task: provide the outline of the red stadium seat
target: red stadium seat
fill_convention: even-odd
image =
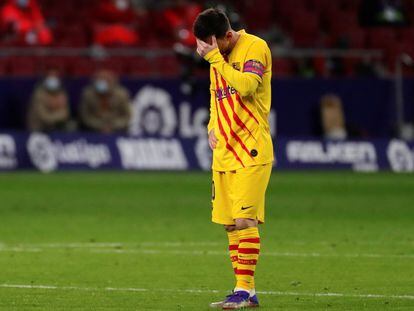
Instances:
[[[160,74],[164,76],[175,76],[179,75],[180,71],[180,64],[176,56],[172,55],[173,56],[165,56],[157,58],[155,62],[156,62],[157,73]]]
[[[73,26],[66,27],[62,27],[61,31],[60,36],[56,38],[59,42],[59,46],[72,47],[85,47],[89,45],[89,40],[87,31],[84,30],[88,28],[85,25],[84,27],[77,25],[71,25]]]
[[[272,70],[275,77],[286,77],[291,76],[294,72],[294,66],[292,60],[285,58],[273,58]]]
[[[146,57],[140,56],[136,56],[138,57],[128,57],[124,60],[126,65],[125,70],[126,68],[126,73],[133,76],[147,76],[153,74],[155,69],[154,68],[154,60]]]
[[[13,76],[32,76],[37,74],[37,59],[33,57],[23,56],[22,57],[18,56],[19,57],[14,57],[10,58],[9,67],[10,65],[10,74]]]
[[[124,74],[125,60],[122,58],[118,57],[116,58],[114,57],[99,61],[95,61],[95,66],[96,70],[103,69],[112,71],[118,75],[122,75]]]
[[[0,60],[0,75],[3,76],[7,75],[9,72],[9,59],[7,58],[1,57]]]
[[[397,31],[394,29],[384,27],[382,28],[378,28],[370,29],[368,32],[368,44],[370,48],[373,48],[386,49],[390,46],[396,44]]]
[[[285,28],[291,28],[294,23],[298,20],[296,16],[297,13],[306,10],[305,4],[303,0],[290,0],[288,1],[279,1],[275,3],[275,7],[274,12],[275,10],[276,19],[278,24]]]
[[[267,29],[272,22],[273,9],[273,2],[266,0],[258,0],[254,1],[249,1],[245,2],[245,12],[250,12],[244,16],[247,23],[250,29],[260,30]]]
[[[67,57],[51,56],[53,57],[39,57],[38,59],[36,71],[42,74],[46,72],[47,70],[54,69],[58,70],[61,74],[67,74],[69,58]]]
[[[391,72],[395,72],[395,67],[396,59],[402,55],[403,53],[407,54],[413,58],[414,60],[414,47],[411,40],[410,39],[406,39],[406,40],[390,45],[386,51],[386,55],[385,60],[388,68]],[[412,67],[409,71],[410,67],[404,67],[405,71],[413,73],[412,72]]]
[[[366,33],[363,29],[358,27],[352,30],[350,28],[350,30],[335,34],[332,34],[331,38],[332,40],[330,46],[333,47],[337,47],[340,41],[344,41],[349,49],[362,49],[366,48],[367,42],[367,38]]]
[[[351,77],[355,75],[355,70],[357,66],[357,65],[360,61],[360,59],[354,58],[343,58],[342,63],[343,61],[345,77],[346,76],[349,77]]]
[[[75,76],[90,76],[94,73],[96,68],[93,60],[89,58],[85,57],[77,57],[79,58],[74,58],[70,59],[69,69],[69,73]]]
[[[335,36],[340,34],[344,32],[350,32],[356,29],[359,29],[359,23],[358,19],[357,12],[351,11],[345,11],[339,9],[331,11],[325,15],[325,19],[329,28],[331,34]]]
[[[346,34],[345,34],[349,41],[350,45],[350,47],[358,49],[362,49],[366,47],[366,34],[364,30],[360,29],[356,29],[353,31],[351,31]]]
[[[338,4],[339,5],[337,1],[327,0],[309,0],[308,2],[308,6],[311,10],[319,12],[325,14],[330,11],[338,8]]]
[[[305,47],[314,45],[318,39],[320,31],[319,30],[319,17],[317,13],[306,11],[300,11],[295,14],[295,21],[292,25],[292,34],[296,45]]]

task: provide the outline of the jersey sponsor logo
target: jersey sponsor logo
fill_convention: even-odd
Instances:
[[[235,88],[230,86],[226,86],[225,88],[221,87],[221,88],[216,89],[215,94],[216,92],[216,97],[218,100],[222,100],[231,96],[232,95],[237,93],[236,89]]]
[[[260,76],[261,77],[263,76],[265,69],[265,67],[260,61],[256,60],[250,60],[246,62],[245,62],[243,70],[243,72],[246,72],[256,74]]]
[[[246,124],[242,121],[238,115],[235,110],[235,106],[232,97],[230,97],[227,99],[233,114],[233,118],[237,125],[245,131],[249,133],[250,137],[251,136],[256,140],[253,136],[249,129],[247,128]],[[221,76],[221,81],[224,88],[228,87],[227,86],[227,84],[224,78],[222,77]]]
[[[225,140],[226,144],[226,148],[230,151],[238,162],[244,167],[245,166],[239,155],[235,150],[233,146],[228,142],[230,142],[229,138],[225,132],[220,118],[220,114],[221,113],[229,127],[230,138],[238,142],[244,151],[250,156],[250,154],[245,145],[239,136],[233,131],[231,124],[232,123],[228,114],[224,106],[222,99],[216,99],[216,107],[220,131]],[[218,74],[216,69],[214,68],[216,86],[219,86]],[[223,89],[229,89],[224,79],[221,77]],[[232,100],[230,95],[228,102],[232,107]],[[219,111],[218,106],[220,107],[220,112]]]

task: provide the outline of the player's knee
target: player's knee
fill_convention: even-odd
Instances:
[[[225,231],[230,232],[234,231],[236,230],[236,226],[234,225],[224,225],[224,227]]]
[[[241,230],[246,229],[250,227],[256,227],[258,223],[257,220],[251,219],[244,219],[240,218],[242,219],[236,219],[235,222],[236,225],[235,226],[237,230]]]

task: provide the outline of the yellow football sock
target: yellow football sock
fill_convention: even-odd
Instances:
[[[239,241],[238,232],[236,231],[230,231],[232,232],[227,232],[228,236],[229,244],[229,253],[233,269],[235,274],[236,274],[238,261],[238,253]]]
[[[260,239],[259,232],[257,227],[251,227],[246,229],[240,230],[238,232],[239,241],[238,254],[237,270],[236,275],[237,282],[236,287],[250,291],[255,288],[254,279],[254,274],[259,255],[260,249]]]

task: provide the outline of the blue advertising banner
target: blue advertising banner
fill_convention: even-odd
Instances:
[[[395,132],[395,89],[393,80],[383,79],[274,79],[272,85],[272,109],[270,117],[273,134],[277,131],[278,135],[287,137],[304,136],[321,137],[319,106],[321,97],[326,94],[336,94],[341,98],[345,115],[346,124],[352,137],[391,137]],[[152,134],[160,121],[156,113],[162,111],[163,132],[181,136],[185,134],[187,138],[199,123],[206,122],[210,102],[209,83],[207,79],[195,79],[190,86],[179,79],[138,79],[130,78],[121,80],[121,84],[127,88],[131,95],[131,103],[134,107],[135,113],[132,123],[131,134],[144,133]],[[0,79],[0,129],[6,130],[21,130],[25,128],[28,108],[33,90],[39,80],[34,78]],[[64,85],[68,93],[73,118],[77,121],[82,91],[91,82],[86,78],[66,79]],[[405,122],[414,122],[414,79],[405,79],[404,84]],[[191,128],[187,127],[188,120],[192,121]],[[141,128],[136,128],[141,124]]]
[[[87,134],[54,134],[48,135],[41,133],[4,132],[0,134],[0,170],[6,171],[34,169],[44,172],[50,172],[60,170],[155,170],[209,170],[211,165],[211,152],[205,135],[189,138],[185,138],[177,136],[166,137],[134,136]],[[330,141],[306,139],[298,139],[280,138],[275,141],[276,168],[283,170],[312,169],[336,169],[373,172],[381,170],[390,170],[396,172],[414,172],[414,143],[409,143],[399,140]]]

